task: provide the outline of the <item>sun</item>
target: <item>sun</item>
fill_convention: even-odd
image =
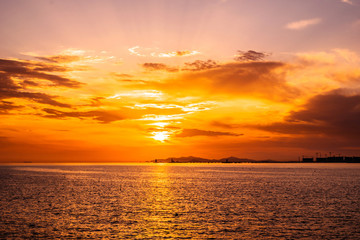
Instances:
[[[168,139],[169,139],[170,135],[170,132],[166,131],[163,131],[159,132],[152,132],[153,136],[150,138],[152,138],[158,141],[163,142]]]

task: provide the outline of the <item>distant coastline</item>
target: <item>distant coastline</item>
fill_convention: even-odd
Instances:
[[[317,158],[311,157],[304,157],[304,156],[297,161],[281,161],[269,159],[265,160],[257,160],[245,158],[240,158],[231,156],[231,157],[216,159],[210,159],[191,156],[186,157],[171,157],[164,159],[156,159],[149,161],[155,163],[300,163],[356,163],[360,163],[360,157],[351,156],[353,157],[342,156],[322,157],[323,158],[315,157]]]
[[[311,163],[311,162],[318,163],[360,163],[360,157],[358,156],[340,156],[339,154],[339,156],[315,157],[302,157],[302,162]]]
[[[191,156],[187,156],[189,157],[176,157],[178,158],[172,157],[164,159],[155,159],[150,162],[159,163],[296,163],[299,161],[278,161],[269,159],[265,160],[256,160],[244,158],[233,157],[233,156],[225,158],[215,159],[210,159]]]

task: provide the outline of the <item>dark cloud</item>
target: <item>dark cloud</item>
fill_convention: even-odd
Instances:
[[[22,86],[26,87],[27,86],[39,86],[41,85],[33,81],[29,80],[25,80],[22,82]]]
[[[13,81],[7,74],[0,72],[0,90],[15,91],[21,88],[20,86],[16,85]],[[1,94],[0,96],[1,98]]]
[[[239,124],[235,124],[221,121],[212,121],[211,124],[212,126],[219,127],[227,129],[235,129],[240,127],[240,125]]]
[[[70,105],[59,102],[55,100],[56,96],[49,95],[44,93],[30,91],[26,88],[29,86],[34,86],[41,87],[41,83],[35,81],[38,79],[50,81],[55,86],[74,88],[80,87],[82,83],[54,74],[47,73],[50,72],[69,71],[66,68],[52,64],[45,64],[40,62],[16,60],[0,59],[0,99],[20,98],[34,101],[40,103],[54,106],[71,108]]]
[[[170,72],[175,72],[180,71],[177,68],[171,67],[165,64],[161,63],[145,63],[141,66],[147,70],[152,71],[158,71],[158,70]]]
[[[26,91],[21,87],[15,84],[11,78],[5,73],[0,73],[0,99],[21,98],[22,98],[34,101],[40,103],[47,104],[60,107],[71,107],[70,105],[62,103],[59,102],[54,99],[56,97],[44,93],[28,92]]]
[[[199,60],[197,60],[193,62],[189,62],[185,63],[184,69],[183,67],[182,70],[185,71],[197,71],[206,70],[218,67],[219,66],[215,61],[208,59],[210,60],[205,61]]]
[[[67,63],[81,60],[81,58],[80,56],[72,55],[57,55],[57,56],[39,57],[35,57],[38,59],[44,61],[56,63]]]
[[[185,137],[202,136],[240,136],[244,134],[240,134],[228,132],[223,132],[213,131],[194,129],[183,129],[181,133],[176,135],[176,137]]]
[[[318,95],[312,98],[303,106],[302,110],[294,111],[290,112],[289,116],[285,118],[285,122],[281,122],[259,127],[258,128],[269,131],[282,133],[295,134],[317,134],[325,136],[331,136],[347,138],[351,139],[356,138],[360,135],[360,95],[344,95],[341,90],[329,92],[330,93]]]
[[[109,123],[115,121],[126,119],[126,118],[122,116],[117,113],[108,111],[101,110],[89,111],[82,112],[78,111],[66,112],[53,109],[46,108],[42,110],[47,114],[43,115],[44,117],[60,119],[71,117],[72,118],[80,118],[78,119],[90,118],[98,121],[102,123]]]
[[[239,50],[238,53],[237,57],[234,59],[237,61],[260,61],[264,59],[265,58],[270,55],[270,54],[262,52],[257,52],[252,50],[244,51]]]
[[[54,101],[55,96],[53,96],[43,93],[22,92],[18,91],[5,91],[1,89],[0,90],[0,99],[18,98],[22,98],[34,101],[39,103],[46,104],[54,106],[69,108],[71,108],[71,105],[62,103],[55,100]]]
[[[60,66],[50,65],[41,65],[37,63],[35,68],[34,66],[33,70],[32,68],[33,71],[48,72],[64,72],[69,71],[69,68],[64,67]]]
[[[0,59],[0,71],[4,74],[9,77],[16,77],[21,78],[26,80],[41,79],[49,81],[55,86],[62,86],[71,88],[75,88],[80,87],[82,83],[63,77],[53,74],[45,73],[50,72],[65,71],[66,70],[62,67],[50,65],[46,65],[34,62],[26,61],[14,60]]]
[[[109,123],[115,121],[129,119],[138,119],[146,115],[150,115],[159,116],[166,115],[179,114],[184,113],[182,109],[176,108],[169,109],[151,108],[135,109],[122,107],[115,111],[98,110],[84,111],[61,111],[53,109],[48,108],[44,108],[43,111],[45,112],[44,117],[61,119],[68,118],[75,118],[84,119],[88,118],[96,120],[102,123]]]
[[[13,103],[14,102],[4,101],[0,101],[0,114],[8,114],[10,110],[12,110],[22,108],[22,106],[18,106]]]

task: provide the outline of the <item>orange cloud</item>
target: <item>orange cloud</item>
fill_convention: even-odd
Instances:
[[[221,136],[240,136],[244,134],[230,133],[232,132],[224,132],[214,131],[195,129],[183,129],[180,134],[177,134],[176,137],[185,137],[204,136],[208,136],[212,137]]]
[[[115,110],[104,110],[100,109],[87,111],[62,111],[54,109],[47,108],[41,109],[46,113],[41,115],[41,116],[49,118],[62,119],[68,118],[91,119],[98,121],[102,123],[110,123],[116,121],[128,119],[141,119],[149,115],[157,116],[158,117],[171,115],[182,114],[185,112],[180,108],[156,108],[152,107],[140,108],[136,108],[122,107]]]
[[[82,119],[85,118],[90,118],[98,121],[102,123],[109,123],[115,121],[122,120],[126,119],[126,118],[115,112],[99,110],[82,112],[77,111],[67,112],[57,110],[53,109],[46,108],[42,110],[47,114],[43,115],[44,117],[60,119],[68,118],[69,117]]]
[[[21,108],[23,106],[18,106],[13,103],[14,102],[4,101],[0,101],[0,115],[3,114],[9,114],[9,110],[12,110]]]
[[[37,59],[50,62],[57,63],[66,63],[75,62],[81,60],[81,57],[76,55],[58,55],[56,56],[40,57],[36,57]]]
[[[298,54],[288,62],[264,60],[266,54],[252,50],[240,53],[239,58],[224,62],[212,60],[198,60],[178,63],[170,60],[164,63],[148,62],[141,64],[141,68],[129,69],[111,65],[101,65],[105,68],[94,68],[83,71],[74,71],[72,60],[53,55],[34,61],[28,61],[3,59],[0,63],[0,115],[8,125],[0,128],[0,134],[4,143],[19,149],[22,143],[32,138],[34,134],[25,131],[30,126],[36,130],[39,144],[45,143],[48,139],[52,139],[56,147],[61,140],[64,147],[68,140],[78,140],[77,147],[99,146],[99,142],[109,147],[107,149],[117,153],[119,148],[127,154],[138,154],[125,149],[128,145],[139,146],[146,156],[161,154],[153,146],[160,147],[165,155],[171,149],[180,153],[191,152],[217,155],[255,152],[258,157],[260,148],[270,152],[284,148],[292,154],[318,147],[325,149],[326,145],[315,141],[322,141],[335,148],[354,147],[359,130],[356,124],[360,119],[358,115],[359,95],[358,85],[359,79],[358,56],[352,52],[342,49],[336,49],[330,52]],[[5,130],[15,126],[19,131]],[[79,79],[86,79],[86,84],[82,84]],[[334,138],[341,142],[337,146]],[[19,145],[11,145],[12,140]],[[27,115],[22,120],[20,115]]]
[[[155,84],[155,86],[168,91],[178,91],[181,89],[186,92],[194,91],[193,92],[219,95],[224,94],[237,95],[266,98],[274,100],[285,100],[294,97],[299,93],[297,89],[288,85],[285,78],[287,72],[282,70],[286,65],[281,62],[233,62],[229,63],[223,64],[215,68],[206,69],[202,71],[185,72],[175,78],[169,79],[163,83]]]

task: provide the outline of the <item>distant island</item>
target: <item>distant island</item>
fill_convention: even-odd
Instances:
[[[317,163],[315,162],[322,163],[360,163],[360,157],[335,156],[325,157],[304,157],[304,156],[297,161],[280,161],[268,159],[266,160],[256,160],[245,158],[240,158],[231,156],[231,157],[216,159],[210,159],[191,156],[186,157],[172,157],[164,159],[156,159],[149,161],[156,163],[295,163],[300,162],[311,163],[309,162]]]
[[[150,162],[159,163],[293,163],[297,161],[278,161],[269,159],[267,160],[256,160],[244,158],[240,158],[234,157],[233,156],[225,158],[217,159],[209,159],[191,156],[187,156],[189,157],[182,157],[174,158],[174,157],[163,159],[155,159]]]

